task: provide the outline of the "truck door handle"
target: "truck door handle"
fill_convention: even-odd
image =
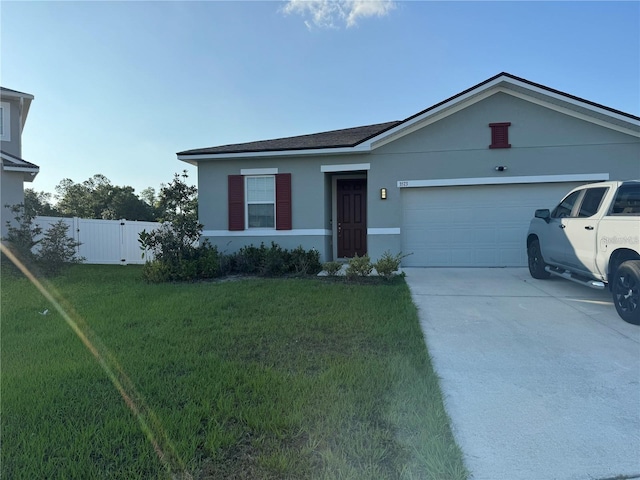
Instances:
[[[594,230],[594,227],[592,226],[585,226],[584,228],[587,230]]]

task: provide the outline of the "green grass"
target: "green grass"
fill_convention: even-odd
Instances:
[[[212,283],[151,285],[143,282],[138,267],[78,265],[45,286],[94,349],[94,356],[61,315],[26,278],[3,274],[1,288],[1,477],[14,479],[167,478],[221,479],[464,479],[468,476],[452,434],[407,286],[401,278],[389,283],[357,284],[317,279],[245,279]],[[120,385],[130,405],[114,385]]]

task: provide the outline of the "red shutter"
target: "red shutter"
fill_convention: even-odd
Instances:
[[[276,186],[276,230],[291,230],[292,226],[291,175],[289,172],[284,174],[276,174],[275,178]]]
[[[240,231],[245,229],[244,198],[244,177],[241,175],[228,175],[228,227],[230,231]]]

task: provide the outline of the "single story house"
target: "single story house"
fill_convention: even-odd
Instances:
[[[1,237],[5,236],[7,231],[6,221],[13,221],[13,215],[5,205],[16,205],[24,202],[23,182],[33,182],[39,171],[39,166],[22,159],[22,134],[32,100],[34,99],[33,95],[5,88],[0,86],[0,159],[1,163],[0,174],[0,185]]]
[[[588,182],[640,178],[640,118],[506,73],[501,73],[403,120],[293,137],[180,151],[177,159],[198,166],[199,218],[204,227],[203,236],[222,251],[232,252],[245,245],[275,242],[285,248],[317,248],[323,261],[347,258],[368,253],[374,262],[385,252],[409,254],[403,261],[404,266],[526,266],[526,231],[535,209],[553,207],[571,188]]]

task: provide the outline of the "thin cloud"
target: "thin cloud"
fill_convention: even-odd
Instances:
[[[396,2],[392,0],[288,0],[283,9],[284,14],[296,14],[303,17],[308,28],[316,27],[321,28],[338,28],[343,25],[350,27],[357,25],[358,20],[370,17],[382,17],[388,15],[396,6]]]

